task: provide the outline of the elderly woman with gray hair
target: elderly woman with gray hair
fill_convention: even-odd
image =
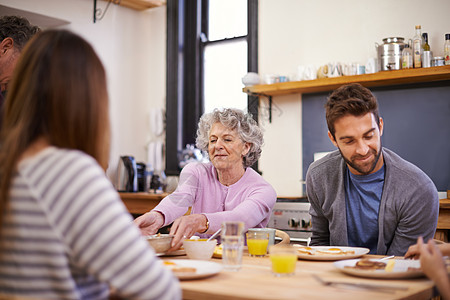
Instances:
[[[174,237],[171,250],[179,249],[184,238],[188,238],[195,234],[206,236],[210,235],[219,229],[223,221],[244,221],[246,229],[254,227],[265,227],[268,223],[271,211],[276,201],[276,193],[272,186],[250,167],[260,157],[263,140],[263,134],[261,129],[250,115],[236,109],[228,108],[222,110],[216,109],[212,112],[202,115],[198,125],[196,144],[198,148],[208,152],[210,162],[206,163],[197,162],[186,165],[181,172],[179,184],[175,192],[166,197],[151,211],[137,218],[135,222],[141,230],[144,235],[155,234],[159,228],[173,223],[170,232]],[[190,206],[192,212],[188,215],[184,215]]]

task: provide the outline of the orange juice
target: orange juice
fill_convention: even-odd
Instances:
[[[248,251],[250,255],[259,256],[264,256],[267,252],[267,248],[269,241],[268,239],[247,239]]]
[[[284,275],[293,274],[295,270],[297,260],[297,256],[296,254],[284,253],[274,253],[270,254],[270,259],[272,263],[272,272],[278,275]]]

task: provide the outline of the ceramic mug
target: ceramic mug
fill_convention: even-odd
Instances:
[[[303,78],[305,71],[306,67],[303,65],[299,65],[297,68],[297,73],[296,77],[298,78],[295,78],[299,81],[305,80]]]
[[[355,64],[347,63],[349,64],[344,64],[342,69],[343,75],[348,76],[356,75],[357,70],[356,69],[356,64]]]
[[[313,65],[309,65],[303,66],[305,65],[299,65],[297,68],[297,77],[299,81],[304,80],[312,80],[317,79],[317,71],[315,66]]]
[[[366,63],[365,68],[365,72],[368,74],[374,73],[378,72],[378,62],[377,58],[369,58]]]
[[[366,73],[365,68],[366,68],[365,65],[358,64],[357,67],[357,75],[361,75]]]
[[[312,80],[317,79],[317,71],[315,66],[313,65],[307,65],[305,68],[303,75],[303,80]]]
[[[328,63],[327,66],[326,71],[327,71],[325,75],[330,78],[333,77],[337,77],[342,76],[342,67],[341,63]]]
[[[327,77],[328,71],[328,65],[322,65],[324,66],[320,66],[317,71],[317,77],[318,79],[325,78]]]

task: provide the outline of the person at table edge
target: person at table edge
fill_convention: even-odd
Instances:
[[[20,16],[1,16],[0,19],[0,127],[2,123],[3,112],[3,106],[8,86],[12,76],[15,67],[22,51],[28,41],[37,33],[41,31],[40,27],[31,25],[29,21],[25,18]]]
[[[208,152],[210,162],[204,163],[197,162],[186,165],[180,173],[180,180],[177,188],[173,193],[166,197],[151,211],[137,218],[135,222],[144,235],[155,234],[159,228],[173,223],[171,227],[170,233],[175,235],[170,252],[180,247],[183,239],[196,235],[206,237],[219,229],[223,221],[244,221],[246,229],[254,227],[265,227],[269,220],[271,211],[276,201],[276,193],[272,186],[250,167],[260,158],[263,135],[262,131],[250,114],[246,114],[238,109],[227,108],[221,110],[217,109],[203,115],[199,121],[197,133],[196,146],[200,149]],[[190,215],[185,216],[188,207],[192,207]]]
[[[312,234],[311,245],[359,246],[369,248],[371,254],[403,256],[420,235],[427,240],[434,237],[437,224],[439,205],[437,189],[429,177],[417,167],[381,145],[381,137],[384,129],[383,120],[379,115],[377,99],[366,87],[356,83],[343,86],[334,91],[328,98],[325,106],[329,138],[338,149],[311,164],[307,172],[306,181],[307,196],[311,204],[310,211],[312,222]]]
[[[5,111],[0,137],[0,272],[0,299],[84,299],[110,299],[111,293],[122,299],[181,299],[181,292],[178,280],[156,255],[143,238],[105,173],[109,159],[110,132],[107,85],[107,75],[100,59],[91,45],[79,35],[67,30],[48,29],[37,34],[29,41],[17,63],[4,107]]]

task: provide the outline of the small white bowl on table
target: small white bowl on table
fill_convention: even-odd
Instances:
[[[183,242],[183,247],[185,250],[187,256],[191,259],[203,260],[207,260],[211,259],[217,244],[217,239],[213,239],[209,241],[206,239],[184,239]]]
[[[148,242],[153,249],[154,249],[157,254],[161,254],[166,253],[168,249],[170,249],[172,241],[174,237],[173,235],[165,234],[154,234],[156,235],[152,235],[146,236]]]

